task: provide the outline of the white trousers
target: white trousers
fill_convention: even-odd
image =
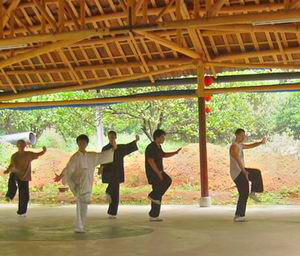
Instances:
[[[75,228],[78,229],[84,229],[86,218],[87,214],[88,204],[77,198],[76,207],[76,219]]]

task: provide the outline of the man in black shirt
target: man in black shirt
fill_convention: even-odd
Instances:
[[[161,203],[162,197],[171,185],[172,181],[170,177],[164,172],[163,163],[163,158],[171,157],[172,156],[178,154],[181,148],[174,152],[169,152],[167,153],[162,150],[161,145],[164,143],[166,134],[164,130],[158,129],[154,132],[153,137],[154,141],[149,144],[146,149],[145,154],[145,163],[146,173],[148,181],[152,186],[152,192],[147,196],[151,201],[151,209],[149,213],[150,221],[162,221],[162,219],[158,218],[160,213]]]
[[[137,135],[135,140],[130,143],[126,144],[118,144],[116,149],[114,152],[114,159],[113,163],[106,164],[100,166],[99,172],[102,173],[102,183],[108,183],[108,186],[106,190],[106,196],[109,203],[108,214],[110,219],[115,219],[118,211],[119,199],[119,195],[120,183],[124,183],[124,157],[129,154],[137,150],[138,150],[137,143],[139,136]],[[117,133],[111,130],[108,134],[109,143],[102,148],[102,151],[110,149],[114,143],[117,137]]]

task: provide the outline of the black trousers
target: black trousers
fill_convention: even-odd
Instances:
[[[241,172],[239,175],[234,181],[237,187],[239,194],[236,211],[235,215],[238,216],[244,217],[245,215],[247,202],[249,194],[249,182],[250,180],[251,184],[251,192],[263,192],[263,182],[262,178],[261,171],[257,169],[247,168],[245,168],[248,173],[249,180],[246,179],[245,175]]]
[[[23,181],[18,178],[14,173],[11,173],[9,178],[8,185],[8,190],[6,194],[6,197],[8,197],[12,200],[15,196],[17,191],[18,188],[19,190],[19,198],[18,209],[17,214],[24,214],[28,211],[27,210],[29,199],[29,181]]]
[[[172,181],[172,179],[167,174],[163,172],[163,179],[162,181],[158,179],[157,180],[152,182],[152,190],[150,194],[149,193],[149,197],[153,198],[153,199],[161,201],[163,196],[171,185]],[[154,218],[159,216],[160,212],[161,206],[160,204],[156,204],[152,202],[151,203],[151,209],[149,213],[149,216]]]
[[[10,200],[13,200],[16,194],[17,190],[17,178],[15,174],[14,173],[10,173],[9,179],[8,182],[8,189],[6,195],[6,197],[10,198]]]
[[[119,196],[120,184],[117,182],[110,182],[106,190],[106,194],[107,192],[111,197],[111,202],[109,205],[109,207],[107,213],[110,215],[117,215],[119,203]]]

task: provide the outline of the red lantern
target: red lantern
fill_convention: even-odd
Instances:
[[[209,76],[205,76],[204,78],[204,82],[205,86],[210,86],[213,82],[213,77]]]
[[[205,96],[204,98],[206,99],[204,100],[208,102],[211,101],[212,97],[210,96]]]
[[[205,109],[206,114],[207,113],[211,113],[212,112],[211,108],[207,107]]]

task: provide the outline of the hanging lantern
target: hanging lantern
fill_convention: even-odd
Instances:
[[[205,101],[209,102],[210,100],[211,102],[212,96],[206,96],[204,97]]]
[[[205,86],[210,86],[213,82],[213,77],[209,76],[205,76],[204,78],[204,82]]]
[[[206,113],[211,113],[212,111],[210,107],[206,107],[205,110]]]

